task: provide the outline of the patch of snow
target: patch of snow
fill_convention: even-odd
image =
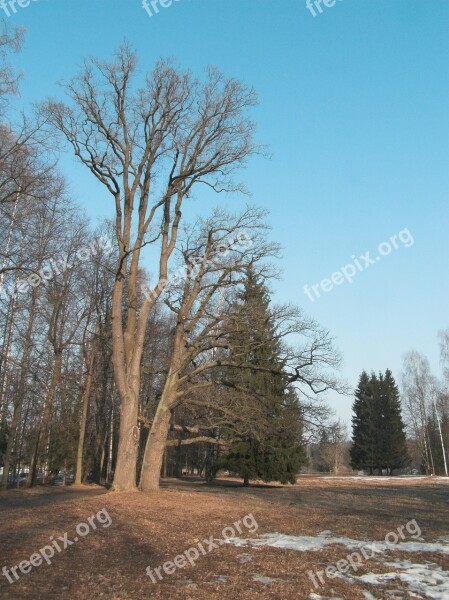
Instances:
[[[326,476],[320,476],[319,479],[358,481],[391,481],[398,480],[405,481],[403,480],[410,481],[423,480],[436,481],[449,483],[449,477],[439,476],[432,476],[432,477],[423,475],[411,476],[370,476],[366,475],[350,476],[335,476],[330,475]]]
[[[238,556],[240,564],[245,564],[253,560],[253,555],[249,554],[240,554]]]
[[[375,561],[392,569],[390,572],[377,574],[371,572],[367,574],[358,576],[352,573],[347,575],[339,573],[341,578],[351,583],[357,582],[374,585],[379,585],[400,580],[408,588],[407,597],[411,598],[437,600],[449,600],[449,571],[445,571],[441,566],[433,563],[417,564],[407,560],[391,560],[382,554],[389,551],[400,551],[410,553],[436,553],[449,555],[449,537],[440,537],[437,542],[406,541],[395,544],[388,544],[384,541],[378,542],[371,542],[343,537],[332,537],[328,530],[320,532],[319,536],[292,536],[279,533],[271,533],[262,535],[257,538],[249,539],[232,538],[225,541],[238,546],[247,546],[254,547],[267,546],[304,552],[311,551],[318,551],[329,545],[342,545],[349,550],[365,548],[371,550],[370,555]],[[386,592],[389,598],[404,599],[404,592],[399,589],[391,589]],[[278,581],[283,581],[264,577],[254,574],[252,579],[266,585]],[[365,600],[377,600],[370,592],[363,590]],[[317,594],[309,594],[309,600],[326,600]],[[251,555],[241,554],[242,557]]]
[[[308,600],[342,600],[344,599],[334,597],[330,598],[331,597],[324,597],[315,593],[311,593],[308,598],[310,599]]]
[[[442,536],[437,538],[437,541],[442,543],[445,544],[449,544],[449,536]]]
[[[282,579],[273,578],[265,576],[262,576],[255,573],[252,574],[253,577],[253,581],[260,583],[264,585],[264,587],[267,587],[268,585],[274,583],[282,582],[286,581]]]
[[[392,580],[398,579],[407,585],[408,589],[420,597],[422,593],[427,598],[434,600],[447,600],[449,597],[449,571],[445,571],[438,565],[432,563],[416,564],[409,561],[385,562],[386,566],[393,567],[393,571],[387,573],[377,574],[371,573],[359,576],[353,576],[353,579],[373,585],[380,585]]]
[[[254,547],[263,546],[268,546],[294,550],[303,552],[320,550],[326,546],[337,544],[341,544],[351,549],[366,546],[368,542],[353,540],[349,538],[328,536],[326,531],[318,536],[292,536],[276,532],[261,535],[257,538],[241,539],[243,538],[228,538],[225,542],[240,546],[250,546]]]
[[[334,545],[343,545],[349,550],[364,548],[371,551],[372,555],[389,551],[420,552],[429,552],[445,554],[449,555],[449,545],[442,542],[437,542],[429,543],[418,541],[411,541],[399,542],[396,544],[389,544],[384,541],[369,541],[357,540],[345,537],[334,537],[327,534],[331,532],[323,531],[317,536],[294,536],[283,534],[277,532],[264,534],[256,538],[243,539],[241,538],[228,538],[225,542],[233,544],[239,547],[250,546],[254,547],[263,546],[268,546],[304,552],[311,551],[318,551],[327,546]]]
[[[365,599],[366,600],[378,600],[372,594],[372,593],[366,590],[362,590],[362,593]]]

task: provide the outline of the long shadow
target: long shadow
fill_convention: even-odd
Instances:
[[[163,561],[156,544],[150,540],[142,540],[138,535],[130,535],[127,521],[115,516],[110,528],[104,529],[99,526],[96,531],[91,531],[85,539],[54,556],[50,565],[44,563],[27,574],[20,574],[20,579],[11,584],[4,577],[0,577],[0,598],[7,600],[71,600],[78,598],[116,597],[117,589],[121,588],[126,577],[126,598],[141,597],[142,586],[148,586],[148,598],[151,594],[151,581],[146,575],[145,570],[148,565],[157,566]],[[22,560],[28,559],[32,552],[49,543],[45,523],[40,522],[36,526],[24,528],[26,535],[25,544],[21,544],[19,549],[14,543],[14,557],[7,559],[3,556],[1,565],[12,566],[18,564],[17,549],[23,554]],[[65,529],[70,530],[66,516]],[[73,539],[73,532],[69,532],[69,538]]]
[[[0,494],[0,510],[16,510],[24,508],[33,507],[45,506],[49,504],[56,504],[70,500],[77,499],[84,496],[92,497],[106,493],[107,489],[98,487],[91,488],[86,485],[86,489],[74,488],[70,486],[62,487],[50,486],[46,486],[41,488],[33,488],[38,489],[38,493],[29,493],[25,490],[9,490]]]
[[[306,480],[301,481],[295,486],[285,486],[253,485],[246,487],[237,481],[219,480],[209,484],[198,478],[184,478],[180,480],[165,480],[162,485],[164,489],[182,490],[206,495],[223,494],[239,497],[245,497],[273,501],[287,507],[300,506],[311,511],[322,510],[336,517],[353,517],[359,519],[364,519],[368,522],[381,519],[387,527],[393,524],[399,525],[416,518],[423,530],[445,531],[447,520],[448,487],[443,484],[416,485],[386,484],[379,482],[361,487],[357,482],[352,487],[326,484],[317,485],[315,481],[311,486]],[[374,493],[379,499],[373,506],[372,497]],[[429,511],[429,504],[434,508]]]

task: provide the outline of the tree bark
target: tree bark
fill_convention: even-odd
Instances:
[[[170,424],[171,412],[169,407],[162,401],[157,409],[147,441],[143,462],[140,484],[142,491],[158,491],[162,464],[168,433],[170,429]]]
[[[85,386],[82,398],[82,412],[77,452],[77,456],[75,480],[75,485],[81,485],[82,481],[82,472],[84,448],[85,434],[87,419],[91,387],[92,387],[93,373],[93,369],[95,361],[95,346],[96,340],[93,341],[94,346],[91,351],[91,355],[89,361]],[[98,332],[98,324],[97,326],[97,334]]]
[[[9,321],[6,322],[5,328],[6,330],[3,335],[4,339],[4,342],[0,359],[0,422],[5,421],[8,410],[8,400],[7,396],[8,382],[8,364],[9,356],[12,344],[12,336],[14,324],[15,313],[17,305],[17,301],[16,296],[13,296],[10,303],[9,314]]]
[[[29,352],[31,347],[33,326],[34,327],[37,294],[34,287],[33,291],[30,310],[28,317],[28,324],[25,336],[18,387],[16,393],[14,405],[12,421],[10,427],[8,441],[4,459],[4,463],[2,484],[2,488],[6,489],[8,482],[11,456],[16,436],[17,429],[20,423],[23,402],[26,390],[26,382],[28,375]]]
[[[113,491],[131,491],[136,490],[136,470],[139,436],[139,429],[137,425],[138,409],[138,405],[133,394],[130,391],[125,397],[121,396],[120,411],[120,418],[119,441],[117,453],[117,462],[114,476]]]
[[[172,362],[167,377],[161,399],[158,405],[146,443],[140,479],[140,489],[143,491],[158,491],[162,465],[168,434],[170,430],[171,410],[176,401],[176,397],[179,387],[179,374],[182,357],[182,350],[185,341],[183,335],[181,326],[179,323],[174,337]]]
[[[50,422],[51,411],[53,404],[57,387],[61,379],[62,359],[62,350],[58,348],[55,351],[55,359],[52,377],[50,385],[44,405],[42,415],[39,426],[38,433],[31,461],[30,470],[27,481],[27,486],[30,487],[34,486],[38,456],[42,441],[47,432]]]
[[[114,476],[113,491],[136,491],[136,471],[138,451],[139,431],[137,424],[138,412],[138,402],[140,383],[139,372],[134,382],[134,390],[130,387],[129,374],[131,347],[126,348],[123,329],[123,284],[126,274],[126,259],[123,254],[123,249],[119,248],[123,260],[114,286],[112,304],[112,340],[114,376],[120,399],[120,413],[119,442],[117,452],[117,461]],[[129,234],[127,230],[127,242]]]

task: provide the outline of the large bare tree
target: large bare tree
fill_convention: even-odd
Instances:
[[[53,101],[46,103],[45,112],[71,144],[76,155],[112,196],[115,209],[115,221],[118,256],[112,308],[113,359],[116,384],[120,397],[120,434],[114,484],[116,490],[130,490],[136,487],[136,463],[139,439],[138,408],[141,383],[141,361],[148,316],[169,274],[169,260],[176,245],[184,201],[191,195],[198,184],[205,184],[214,192],[234,192],[244,189],[231,178],[235,170],[243,165],[247,158],[259,150],[253,139],[254,126],[246,111],[256,103],[254,91],[234,79],[228,79],[215,70],[209,68],[205,82],[194,79],[190,73],[178,71],[169,61],[159,61],[152,73],[147,75],[141,87],[137,86],[137,55],[125,44],[119,48],[114,61],[86,60],[84,71],[64,86],[71,100],[70,104]],[[140,304],[138,290],[138,275],[142,249],[149,243],[157,248],[154,270],[157,274],[154,290]]]

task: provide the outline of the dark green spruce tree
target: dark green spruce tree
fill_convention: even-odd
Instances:
[[[375,414],[375,392],[376,382],[374,374],[370,378],[364,370],[359,379],[358,386],[355,391],[355,399],[352,407],[354,414],[352,418],[353,435],[352,436],[352,446],[350,450],[350,462],[353,469],[367,469],[371,475],[376,465],[376,452],[374,416]]]
[[[243,367],[229,369],[227,377],[239,395],[240,426],[228,434],[232,445],[222,461],[222,466],[241,476],[246,486],[253,479],[294,483],[301,467],[306,461],[302,435],[302,423],[300,407],[295,391],[288,386],[284,372],[281,345],[277,337],[270,309],[270,295],[265,285],[260,281],[250,268],[246,275],[245,287],[239,295],[235,307],[235,318],[229,334],[232,361]]]
[[[399,391],[392,374],[390,370],[386,369],[385,375],[379,375],[379,396],[378,400],[379,406],[378,410],[379,418],[378,444],[379,448],[378,455],[379,467],[391,475],[395,469],[400,469],[406,467],[409,463],[409,459],[406,441],[405,427],[402,419],[400,397]]]
[[[361,374],[358,386],[355,392],[355,400],[353,406],[354,415],[352,421],[353,428],[352,445],[350,452],[351,466],[355,469],[361,469],[368,470],[371,476],[376,468],[380,474],[385,473],[392,474],[395,469],[405,468],[409,462],[398,388],[389,369],[385,373],[378,376],[372,374],[370,378],[365,371]]]

